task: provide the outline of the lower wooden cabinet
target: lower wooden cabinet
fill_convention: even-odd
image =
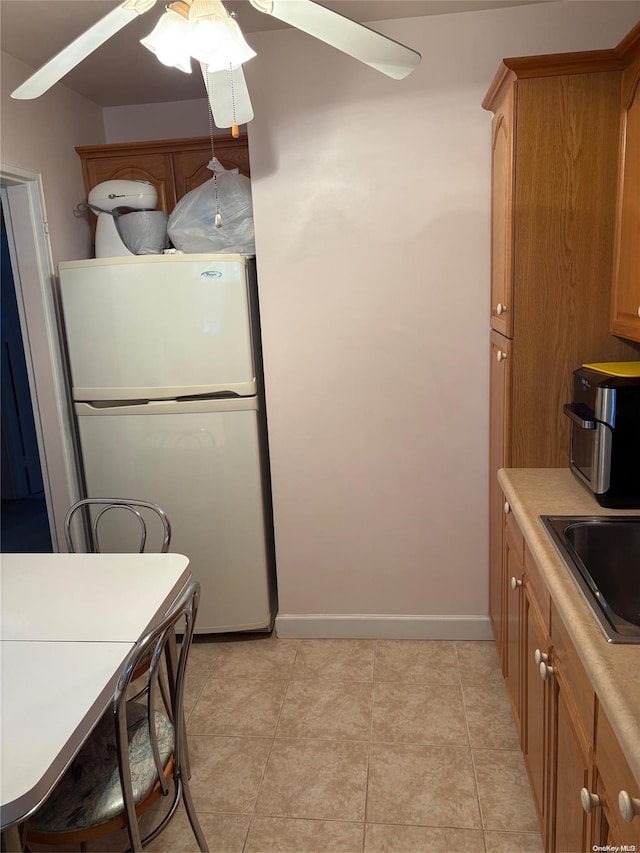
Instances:
[[[604,846],[608,844],[615,847],[640,850],[640,786],[635,780],[608,720],[602,709],[598,707],[596,718],[595,757],[596,768],[595,789],[599,799],[599,807],[595,814],[599,819],[598,831],[600,835],[593,841],[594,845]]]
[[[589,837],[587,815],[582,806],[580,793],[589,783],[589,746],[576,722],[575,712],[569,687],[560,681],[558,674],[554,672],[555,678],[552,718],[552,740],[550,745],[553,755],[551,766],[552,772],[552,798],[549,811],[551,819],[547,835],[549,841],[548,849],[568,853],[588,852],[589,848]]]
[[[640,786],[635,780],[608,720],[599,704],[590,680],[508,504],[502,495],[504,504],[502,588],[499,618],[493,622],[501,626],[501,663],[527,768],[545,850],[557,853],[585,853],[607,846],[640,851]]]
[[[547,626],[541,614],[527,570],[531,568],[527,564],[525,568],[522,629],[523,658],[522,663],[522,707],[521,746],[526,759],[532,791],[540,825],[544,827],[547,823],[549,796],[549,756],[545,747],[550,733],[550,699],[549,680],[540,677],[540,663],[548,663],[551,645]]]

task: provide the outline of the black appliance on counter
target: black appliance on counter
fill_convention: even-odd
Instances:
[[[640,508],[640,362],[587,365],[574,371],[573,388],[573,401],[564,405],[564,411],[571,421],[570,466],[573,472],[593,493],[600,505],[613,508]]]

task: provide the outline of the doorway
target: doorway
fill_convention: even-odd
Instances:
[[[1,483],[0,548],[1,552],[52,552],[52,547],[37,438],[15,288],[3,211],[0,209],[0,322],[1,330],[0,407]]]
[[[41,175],[14,165],[0,163],[0,199],[3,217],[2,252],[2,312],[3,316],[2,385],[2,550],[39,552],[65,550],[63,529],[66,510],[80,496],[73,433],[73,425],[58,317],[56,282]],[[11,356],[7,355],[4,344],[5,312],[14,316],[7,324],[7,338],[11,339]],[[4,387],[5,379],[9,380],[9,388]]]

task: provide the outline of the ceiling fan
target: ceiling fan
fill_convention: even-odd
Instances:
[[[228,13],[221,0],[174,0],[166,8],[152,33],[140,41],[164,63],[190,73],[192,57],[199,61],[215,123],[220,128],[233,127],[235,136],[239,124],[244,124],[253,118],[253,111],[242,68],[243,63],[256,55],[246,43],[233,14]],[[310,0],[248,0],[253,7],[309,34],[394,79],[404,79],[421,60],[420,54],[394,40]],[[14,99],[33,99],[43,94],[94,51],[138,16],[152,9],[157,0],[125,0],[41,67],[11,94]]]

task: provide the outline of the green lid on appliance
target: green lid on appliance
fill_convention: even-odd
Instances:
[[[634,361],[630,362],[618,362],[596,363],[590,363],[581,365],[585,368],[613,376],[624,377],[640,378],[640,361]]]

